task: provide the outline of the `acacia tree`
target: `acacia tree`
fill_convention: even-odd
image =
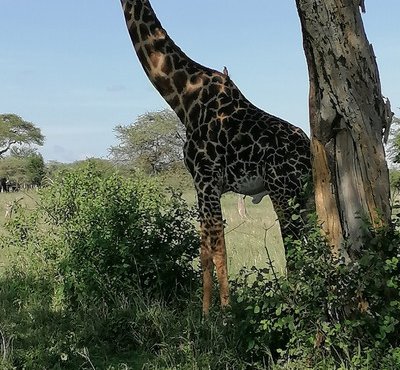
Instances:
[[[134,167],[140,168],[146,172],[154,174],[168,168],[178,162],[182,162],[183,157],[182,150],[184,132],[184,128],[174,112],[168,109],[154,112],[149,112],[138,117],[135,122],[129,125],[119,125],[115,128],[116,136],[119,141],[119,145],[110,147],[110,153],[116,162],[127,164]]]
[[[45,173],[45,166],[43,158],[41,154],[35,151],[30,150],[23,153],[16,153],[12,150],[10,155],[3,158],[0,162],[0,178],[10,180],[22,186],[41,186]]]
[[[382,96],[377,65],[372,47],[368,41],[364,29],[360,9],[365,12],[364,1],[356,0],[295,0],[302,27],[304,49],[308,65],[310,85],[309,102],[313,172],[317,213],[335,254],[341,254],[355,259],[368,232],[365,226],[365,220],[375,227],[389,224],[391,211],[389,200],[390,196],[388,170],[382,140],[383,134],[387,134],[392,114]]]
[[[14,114],[0,114],[0,157],[7,152],[16,144],[23,145],[21,144],[27,145],[34,144],[39,145],[43,145],[44,141],[44,137],[41,132],[41,130],[32,123],[24,120],[19,116]]]

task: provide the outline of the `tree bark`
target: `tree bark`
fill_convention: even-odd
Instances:
[[[378,70],[373,50],[366,37],[359,8],[365,2],[358,0],[296,0],[303,36],[303,44],[308,66],[310,83],[309,102],[313,172],[317,213],[334,253],[355,259],[368,233],[365,222],[369,222],[375,228],[390,224],[390,194],[388,170],[382,140],[384,132],[389,126],[391,115],[382,97]]]

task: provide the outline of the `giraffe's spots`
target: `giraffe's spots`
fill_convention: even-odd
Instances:
[[[219,85],[224,83],[223,79],[221,75],[213,75],[211,80],[213,83],[213,85]]]
[[[248,146],[243,148],[237,153],[237,155],[238,159],[246,161],[247,159],[251,159],[252,155],[252,146]]]
[[[152,36],[155,40],[162,41],[164,46],[164,41],[166,38],[166,32],[157,24],[152,24],[150,27],[150,29]]]
[[[219,85],[219,93],[222,94],[226,94],[226,90],[227,90],[226,86],[224,84],[220,84],[222,85]]]
[[[242,122],[246,122],[245,119],[246,111],[243,109],[238,109],[240,110],[235,109],[235,112],[231,114],[231,117],[232,121]]]
[[[230,96],[226,94],[220,94],[219,97],[220,101],[220,105],[224,110],[230,106],[231,104],[232,106],[232,100]],[[232,107],[231,109],[233,109]]]
[[[240,138],[240,145],[245,146],[249,146],[253,145],[254,141],[254,137],[253,137],[248,134],[242,134]]]
[[[225,147],[227,143],[227,135],[225,131],[226,130],[220,130],[219,133],[218,140],[217,140],[223,148],[224,147]]]
[[[194,91],[191,93],[189,93],[183,94],[182,99],[183,106],[188,110],[191,110],[191,108],[193,104],[197,99],[197,94],[194,93]],[[197,120],[193,121],[196,122],[197,122]],[[192,119],[191,122],[193,122]],[[190,112],[189,115],[190,117]]]
[[[211,159],[215,158],[217,155],[217,154],[216,150],[215,145],[210,142],[208,142],[206,146],[206,151],[208,155]]]
[[[209,85],[208,92],[211,97],[215,97],[218,96],[219,92],[219,84],[212,83]]]
[[[215,112],[208,107],[207,108],[209,109],[206,109],[205,120],[206,124],[208,122],[212,122],[214,120],[215,116]]]
[[[195,167],[193,162],[190,160],[185,160],[185,165],[187,169],[193,177],[193,175]]]
[[[181,94],[183,90],[186,85],[187,77],[186,73],[182,71],[179,71],[175,73],[172,78],[174,83],[174,85],[179,95],[180,94]]]
[[[178,95],[172,95],[167,101],[172,108],[178,107],[180,103],[180,100]]]
[[[154,82],[157,87],[162,95],[169,95],[173,90],[171,83],[171,81],[169,78],[159,75],[154,77]]]
[[[142,42],[149,38],[150,34],[150,31],[147,25],[142,23],[139,26],[139,32]]]
[[[191,109],[189,113],[189,118],[190,122],[199,122],[200,114],[200,106],[197,104],[195,104]],[[185,105],[186,107],[186,104]]]
[[[129,34],[132,40],[135,40],[135,42],[139,42],[139,40],[140,40],[138,31],[136,27],[130,27],[128,31],[129,31]]]
[[[266,136],[267,135],[263,135],[258,138],[257,143],[263,148],[269,147],[271,146],[270,141],[270,137]]]
[[[235,100],[239,100],[240,96],[240,93],[238,89],[237,88],[233,88],[235,89],[232,89],[232,99]]]
[[[209,141],[213,142],[217,142],[218,140],[219,133],[220,129],[220,123],[217,121],[214,120],[210,122],[209,127],[208,134],[207,136]]]
[[[128,2],[127,1],[124,5],[124,12],[125,16],[127,19],[127,21],[131,18],[132,14],[132,7],[133,7],[132,3]],[[128,16],[129,14],[129,18]]]
[[[196,154],[196,145],[194,140],[187,140],[184,147],[185,154],[185,158],[192,159],[194,159]]]
[[[147,58],[147,54],[145,54],[144,49],[140,48],[137,52],[138,57],[141,62],[142,65],[146,72],[146,73],[150,73],[148,72],[150,69],[150,64],[148,62]]]
[[[173,50],[171,50],[171,53],[169,53],[173,59],[173,62],[174,68],[177,72],[177,70],[182,70],[186,68],[188,63],[186,59],[182,58],[178,55],[174,55],[173,52]]]
[[[194,158],[195,165],[198,166],[204,163],[206,160],[204,151],[197,151]]]
[[[143,13],[141,18],[144,23],[149,24],[157,24],[158,27],[161,27],[160,23],[157,18],[154,17],[154,14],[151,8],[148,6],[143,5]],[[139,3],[141,2],[137,2],[135,3]]]
[[[219,112],[223,112],[226,116],[230,118],[231,115],[235,112],[235,108],[233,104],[231,103],[226,105],[225,105],[221,108],[220,108]]]
[[[222,124],[224,120],[228,119],[228,117],[225,112],[224,113],[221,109],[217,114],[216,119],[217,117],[218,122],[219,120],[221,124]]]
[[[207,137],[208,132],[208,128],[207,124],[202,124],[199,129],[199,132],[200,136],[202,139],[206,139]]]
[[[173,70],[172,65],[171,57],[167,55],[166,55],[163,60],[163,63],[161,67],[161,72],[165,74],[165,75],[169,75],[172,71]]]
[[[192,91],[197,91],[204,86],[203,78],[197,73],[193,75],[189,75],[189,76],[186,87],[186,91],[189,93],[194,92]]]
[[[253,157],[256,158],[261,158],[262,156],[262,149],[260,145],[256,142],[253,146]]]
[[[163,63],[164,59],[164,55],[162,53],[158,52],[152,52],[149,56],[149,58],[153,68],[152,67],[153,74],[158,75],[159,75],[161,70],[158,70],[160,64]]]

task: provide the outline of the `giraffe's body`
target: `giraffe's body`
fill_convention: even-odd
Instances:
[[[185,163],[193,178],[198,198],[201,232],[201,260],[203,272],[203,312],[208,313],[211,297],[212,275],[213,264],[215,266],[220,288],[220,296],[222,307],[228,304],[228,285],[224,236],[224,227],[220,199],[223,193],[230,191],[253,196],[253,202],[258,203],[266,194],[270,196],[281,222],[282,233],[290,233],[288,200],[299,195],[302,188],[303,180],[310,175],[310,141],[302,130],[257,108],[246,99],[227,74],[203,66],[188,58],[171,40],[156,17],[148,0],[121,0],[129,32],[137,54],[142,65],[150,80],[178,116],[186,128],[186,142],[184,146]]]

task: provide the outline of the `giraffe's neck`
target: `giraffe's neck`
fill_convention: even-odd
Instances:
[[[190,108],[190,102],[197,99],[204,84],[204,75],[208,75],[213,72],[215,72],[198,64],[185,55],[182,51],[171,39],[161,25],[154,12],[148,0],[121,0],[129,33],[139,59],[148,77],[158,91],[171,107],[178,115],[182,121],[186,121],[185,116]]]
[[[198,99],[204,87],[210,80],[215,75],[221,78],[222,74],[216,71],[204,67],[187,57],[168,35],[157,18],[148,0],[121,0],[128,29],[130,36],[139,59],[148,77],[159,92],[179,117],[184,124],[188,124],[190,120],[188,117],[191,107]]]

